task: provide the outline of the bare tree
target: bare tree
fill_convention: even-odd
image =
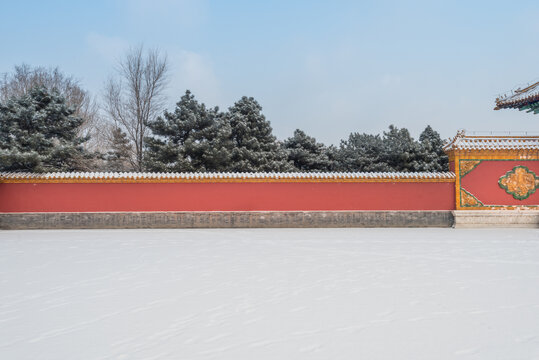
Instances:
[[[117,126],[126,132],[133,146],[132,166],[137,171],[143,171],[143,161],[144,139],[148,132],[147,123],[155,118],[164,109],[165,103],[164,91],[166,87],[168,75],[168,64],[166,55],[155,49],[144,51],[143,45],[129,50],[119,62],[116,77],[111,77],[106,84],[105,93],[105,107],[107,113]]]
[[[58,68],[32,67],[26,64],[15,66],[13,73],[4,73],[0,79],[0,102],[4,102],[13,97],[19,97],[28,94],[31,89],[35,87],[43,87],[50,91],[55,90],[66,99],[66,103],[75,110],[75,115],[79,116],[85,120],[78,130],[78,135],[82,137],[90,136],[90,140],[83,144],[89,150],[104,150],[105,146],[105,134],[102,130],[105,125],[99,115],[99,107],[94,98],[90,95],[88,91],[82,89],[79,81],[73,77],[63,74]]]

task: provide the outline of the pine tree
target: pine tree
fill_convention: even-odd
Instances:
[[[220,113],[218,108],[208,110],[206,117],[206,126],[197,131],[192,133],[192,135],[185,143],[185,151],[191,159],[197,171],[218,172],[226,171],[229,169],[232,152],[232,141],[231,136],[232,130],[230,124],[224,120],[224,114]]]
[[[340,147],[336,153],[337,164],[336,168],[340,171],[355,172],[379,172],[391,170],[385,162],[381,158],[384,147],[384,142],[380,136],[367,134],[351,133],[346,141],[341,141]]]
[[[250,97],[243,97],[232,106],[226,114],[226,121],[231,125],[233,146],[229,171],[240,172],[270,172],[289,171],[293,170],[293,166],[287,159],[287,154],[279,145],[276,139],[272,133],[272,129],[269,122],[261,112],[262,108],[254,98]]]
[[[107,154],[105,157],[107,170],[111,171],[120,172],[131,170],[133,169],[132,158],[131,160],[132,149],[132,145],[127,137],[127,134],[123,132],[120,128],[117,127],[112,130],[111,134],[110,145],[111,150]]]
[[[420,152],[419,144],[415,141],[406,128],[399,129],[393,125],[389,125],[389,131],[384,132],[383,141],[384,146],[383,146],[380,158],[381,162],[385,163],[390,171],[405,172],[418,171],[420,167],[419,151]]]
[[[54,91],[50,92],[43,88],[34,88],[24,95],[12,98],[5,103],[0,104],[0,171],[34,171],[32,172],[87,170],[89,161],[93,156],[85,151],[82,145],[88,138],[78,137],[77,132],[83,121],[81,117],[74,115],[75,110],[67,106],[64,98]]]
[[[388,131],[384,132],[382,137],[376,135],[352,133],[346,141],[341,141],[340,148],[335,152],[336,164],[334,168],[339,171],[392,172],[435,171],[448,171],[448,160],[442,148],[443,143],[438,133],[428,126],[421,135],[418,143],[410,134],[408,130],[404,128],[400,129],[390,124]]]
[[[14,67],[12,72],[3,74],[0,78],[0,102],[6,102],[11,98],[16,97],[18,98],[29,93],[34,87],[44,87],[48,92],[57,91],[64,98],[67,105],[75,110],[74,115],[82,117],[84,121],[82,125],[78,127],[78,136],[84,137],[91,136],[91,138],[82,145],[87,149],[97,150],[103,148],[103,141],[105,133],[103,129],[105,125],[99,114],[99,106],[95,98],[91,96],[89,92],[83,89],[79,81],[75,78],[62,72],[58,67],[54,68],[46,68],[41,66],[33,67],[27,64],[21,64]]]
[[[328,157],[329,165],[328,171],[342,171],[340,164],[340,155],[339,148],[338,148],[332,144],[326,148],[326,156]]]
[[[284,141],[283,146],[288,155],[288,160],[292,162],[295,168],[301,171],[331,171],[331,162],[328,156],[327,148],[321,143],[317,143],[315,138],[307,135],[302,131],[298,129],[294,131],[294,135]]]
[[[217,108],[207,109],[205,105],[198,102],[189,90],[176,105],[175,111],[172,113],[165,111],[164,116],[152,121],[148,125],[154,136],[146,138],[145,168],[151,171],[202,172],[207,171],[224,171],[229,167],[232,146],[230,125],[225,122],[222,115]]]
[[[443,142],[438,132],[432,129],[432,128],[429,124],[420,135],[419,140],[420,146],[420,150],[418,171],[449,171],[448,158],[443,149]]]

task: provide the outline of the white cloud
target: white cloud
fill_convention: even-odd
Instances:
[[[170,102],[169,106],[173,106],[185,92],[188,88],[201,101],[209,106],[213,106],[217,105],[221,107],[230,104],[225,104],[223,100],[220,83],[214,71],[211,61],[203,55],[191,51],[179,50],[161,49],[167,56],[169,64],[169,70],[170,78],[168,91]],[[102,62],[108,69],[109,73],[113,73],[113,68],[128,50],[131,44],[123,38],[117,37],[111,37],[95,33],[89,33],[86,38],[87,45],[89,50],[90,56],[95,56],[95,62]],[[104,78],[107,74],[103,73],[99,76]]]
[[[86,41],[91,51],[96,53],[102,58],[107,61],[114,64],[129,47],[129,43],[125,40],[121,38],[117,37],[110,37],[96,33],[91,33],[86,36]]]
[[[387,73],[382,76],[381,82],[384,86],[391,87],[395,87],[400,85],[401,83],[401,77]]]
[[[187,51],[180,51],[174,55],[169,53],[170,67],[172,76],[170,84],[170,92],[173,97],[173,103],[177,102],[180,96],[188,89],[200,100],[209,106],[224,105],[222,96],[220,83],[214,71],[210,60],[198,53]]]

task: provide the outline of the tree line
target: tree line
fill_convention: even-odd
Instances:
[[[155,50],[145,51],[141,46],[128,51],[119,64],[117,73],[106,83],[101,105],[84,90],[76,79],[65,75],[58,69],[35,68],[25,65],[15,67],[14,72],[4,75],[0,82],[0,171],[23,171],[34,172],[57,171],[145,171],[168,172],[292,172],[297,171],[320,172],[334,171],[353,172],[379,172],[448,171],[448,160],[442,149],[443,143],[438,133],[428,125],[417,140],[412,137],[407,129],[391,126],[380,135],[353,132],[337,146],[327,146],[298,129],[287,139],[279,142],[273,134],[271,124],[264,116],[260,105],[253,97],[243,97],[226,110],[207,106],[187,90],[172,111],[165,110],[165,91],[169,71],[166,57]]]

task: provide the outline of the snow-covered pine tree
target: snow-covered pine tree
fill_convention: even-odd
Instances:
[[[109,171],[121,172],[131,170],[133,169],[133,165],[131,157],[132,151],[132,145],[126,134],[118,126],[112,130],[110,137],[110,151],[105,155],[106,165],[106,169]]]
[[[384,148],[384,142],[380,136],[376,135],[355,133],[351,133],[347,140],[342,140],[339,149],[335,152],[337,161],[336,169],[340,171],[355,172],[372,172],[391,171],[387,164],[380,159]]]
[[[75,110],[67,106],[65,99],[55,91],[50,92],[40,86],[19,97],[15,97],[0,105],[0,171],[28,171],[32,172],[88,170],[88,165],[92,155],[85,150],[82,145],[88,138],[78,137],[77,132],[83,121],[81,117],[74,115]]]
[[[206,126],[193,133],[188,139],[185,144],[185,150],[198,171],[217,172],[227,171],[230,165],[232,153],[232,141],[231,137],[232,131],[230,124],[224,118],[224,114],[220,112],[218,108],[207,109],[206,118]]]
[[[16,97],[20,97],[29,93],[34,87],[43,87],[49,92],[56,90],[65,100],[66,104],[74,109],[74,115],[82,117],[84,121],[82,125],[78,127],[78,136],[83,137],[88,136],[92,137],[82,145],[88,150],[102,150],[104,146],[106,124],[99,114],[99,106],[95,98],[91,96],[89,92],[83,89],[79,81],[75,78],[62,72],[58,67],[54,68],[47,68],[40,66],[34,67],[24,63],[14,67],[12,72],[3,74],[0,78],[0,102],[6,102],[11,98]]]
[[[328,151],[324,144],[316,142],[315,138],[307,135],[303,130],[296,129],[293,136],[285,140],[282,145],[288,156],[288,160],[292,162],[295,168],[301,171],[331,171],[331,162],[328,156]]]
[[[419,160],[418,159],[419,165],[417,171],[449,171],[448,157],[443,150],[443,142],[438,132],[432,129],[432,128],[429,124],[420,135],[419,140],[420,145]]]
[[[150,171],[183,172],[224,171],[229,167],[232,146],[230,125],[223,120],[223,116],[219,112],[218,108],[208,109],[202,104],[197,101],[190,91],[186,91],[186,93],[176,105],[174,112],[165,111],[164,115],[147,124],[154,135],[146,139],[145,168]]]
[[[232,132],[232,139],[233,143],[232,154],[229,171],[240,172],[280,172],[293,170],[293,165],[287,159],[287,154],[279,145],[275,137],[272,133],[272,129],[270,123],[261,112],[262,108],[254,98],[244,96],[231,107],[225,116],[226,121],[230,124]]]
[[[420,167],[419,163],[420,159],[419,155],[420,149],[419,144],[415,141],[406,128],[400,129],[391,124],[388,131],[384,132],[382,154],[381,152],[380,161],[386,163],[390,171],[407,172],[418,171]]]
[[[340,157],[339,152],[339,148],[332,144],[327,147],[326,148],[326,154],[328,158],[330,165],[328,170],[331,171],[341,171],[339,159]]]

